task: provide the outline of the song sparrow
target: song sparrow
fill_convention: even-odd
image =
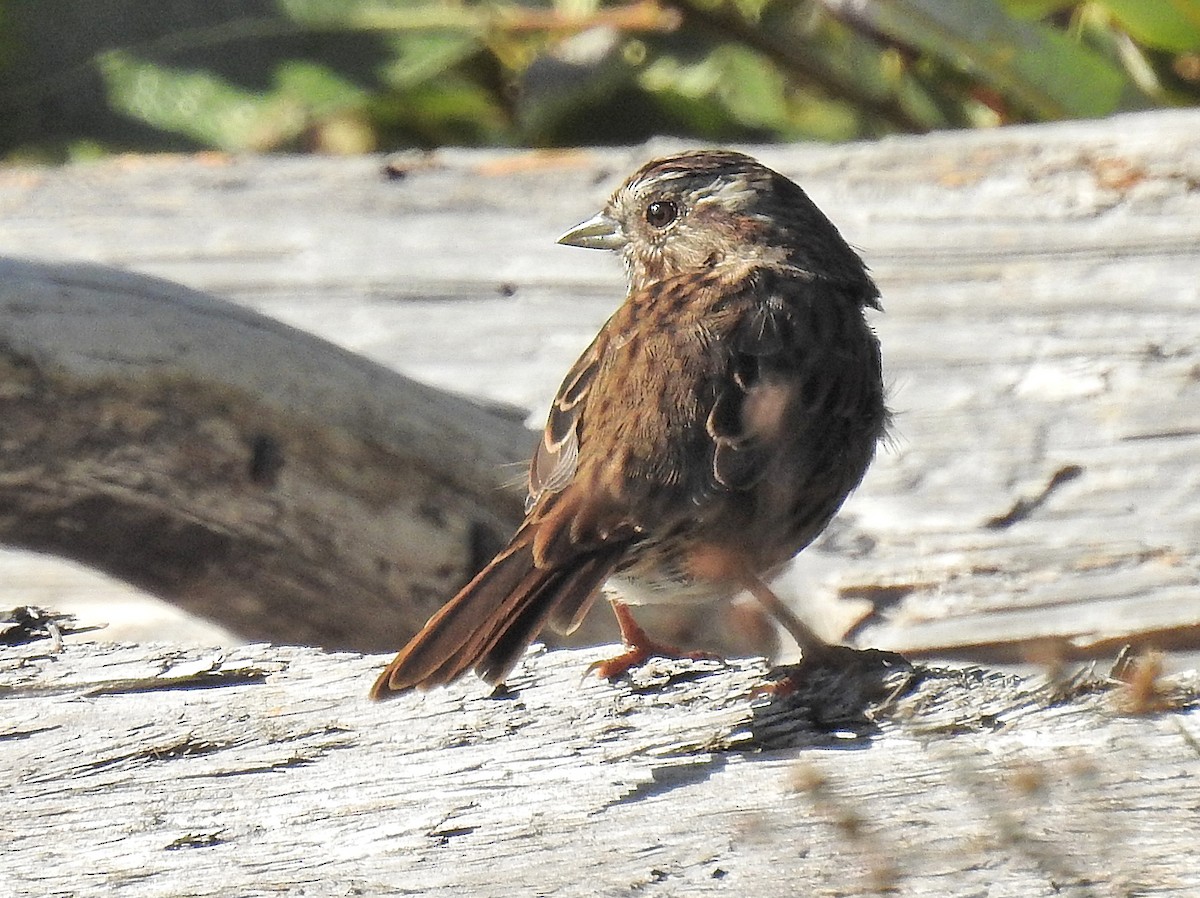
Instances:
[[[488,682],[499,683],[546,624],[567,632],[578,623],[606,579],[621,593],[613,604],[630,652],[600,670],[608,676],[626,669],[654,650],[623,604],[709,600],[749,590],[794,636],[807,656],[825,646],[763,583],[818,535],[864,475],[887,421],[878,341],[864,318],[865,307],[878,308],[878,292],[859,258],[797,184],[742,154],[701,150],[659,159],[638,170],[612,196],[602,212],[563,235],[560,244],[619,251],[628,273],[629,295],[562,381],[530,468],[526,518],[507,547],[433,617],[385,669],[372,690],[374,698],[450,682],[472,668]]]

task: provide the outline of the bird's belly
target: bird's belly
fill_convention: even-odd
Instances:
[[[858,485],[874,451],[875,433],[843,442],[836,452],[821,453],[817,464],[797,466],[787,452],[778,454],[764,478],[750,490],[710,494],[705,502],[675,501],[663,503],[667,508],[689,507],[690,513],[683,518],[662,514],[655,527],[645,527],[646,539],[634,545],[608,581],[626,604],[701,603],[731,598],[742,591],[749,579],[770,580],[823,530],[849,493]]]
[[[631,605],[674,604],[702,604],[729,598],[736,594],[739,590],[727,583],[704,580],[691,577],[666,575],[658,570],[655,577],[617,574],[609,578],[608,585],[614,589],[623,603]]]

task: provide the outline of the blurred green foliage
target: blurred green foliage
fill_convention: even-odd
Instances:
[[[841,140],[893,133],[1106,115],[1117,111],[1200,102],[1200,0],[549,0],[521,3],[510,0],[211,0],[204,4],[138,0],[0,0],[0,152],[11,158],[62,158],[93,152],[175,149],[359,151],[448,144],[552,146],[633,142],[660,133],[714,140]]]

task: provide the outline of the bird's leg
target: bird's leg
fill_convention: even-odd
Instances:
[[[608,680],[616,680],[652,657],[685,658],[696,660],[720,660],[719,657],[707,652],[685,652],[676,647],[655,640],[638,624],[627,605],[615,598],[609,600],[617,620],[626,651],[611,659],[595,662],[589,666],[587,673],[594,672]]]
[[[899,666],[911,669],[909,662],[897,653],[872,649],[861,650],[842,645],[828,643],[798,617],[759,577],[744,569],[740,579],[745,589],[762,605],[795,640],[802,652],[801,668],[813,664],[821,667],[883,669]],[[797,668],[780,679],[752,690],[752,695],[768,695],[776,699],[789,695],[799,687]]]
[[[836,647],[830,645],[796,615],[774,592],[762,579],[743,569],[741,580],[744,587],[764,608],[793,638],[801,650],[803,659],[807,661],[820,657],[829,657]]]
[[[729,546],[705,545],[693,549],[690,559],[690,570],[695,576],[741,588],[750,593],[759,603],[795,640],[806,661],[816,658],[827,658],[837,650],[824,640],[792,611],[757,574],[745,557],[745,553]]]
[[[803,664],[818,659],[828,659],[838,649],[824,641],[816,632],[799,618],[761,579],[744,568],[741,579],[744,587],[793,638],[801,650]],[[779,680],[755,687],[752,691],[752,696],[769,696],[780,699],[794,692],[798,686],[794,673],[790,673]]]
[[[795,614],[753,570],[742,553],[727,547],[705,546],[694,552],[692,558],[692,568],[695,573],[718,581],[723,580],[739,586],[751,594],[779,625],[789,632],[801,650],[804,664],[815,661],[826,662],[840,650],[849,651],[829,644]],[[784,679],[752,690],[752,694],[769,694],[778,698],[793,692],[797,685],[791,674]]]

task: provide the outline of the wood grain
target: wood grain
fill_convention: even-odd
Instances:
[[[0,261],[0,415],[6,434],[0,460],[0,540],[90,564],[249,638],[386,649],[404,642],[450,594],[503,545],[519,513],[524,494],[511,474],[532,440],[520,421],[426,386],[256,313],[164,281],[96,266]]]
[[[883,290],[886,313],[877,318],[896,417],[894,438],[822,543],[806,553],[780,589],[828,635],[918,654],[994,659],[1110,655],[1122,641],[1196,648],[1200,631],[1200,316],[1200,113],[1185,110],[1049,126],[932,135],[839,147],[787,146],[747,148],[804,185],[871,265]],[[0,172],[3,252],[60,260],[88,259],[165,277],[235,299],[431,385],[532,410],[536,421],[567,366],[620,298],[620,274],[614,259],[553,245],[557,233],[592,213],[628,169],[679,144],[664,142],[640,148],[559,153],[448,150],[396,157],[388,178],[381,159],[174,157]],[[19,565],[6,576],[15,597],[22,595]]]
[[[44,641],[0,649],[0,784],[6,797],[1,815],[0,894],[8,896],[159,896],[548,895],[965,896],[1193,896],[1200,890],[1195,809],[1200,800],[1200,684],[1194,676],[1156,684],[1158,711],[1098,676],[1057,683],[1008,677],[974,668],[808,673],[787,698],[750,697],[767,673],[762,662],[652,662],[631,681],[612,685],[580,676],[598,650],[533,651],[502,695],[490,696],[478,681],[377,705],[365,701],[365,688],[386,658],[257,645],[228,650],[89,643],[68,638],[65,651],[51,656]]]

